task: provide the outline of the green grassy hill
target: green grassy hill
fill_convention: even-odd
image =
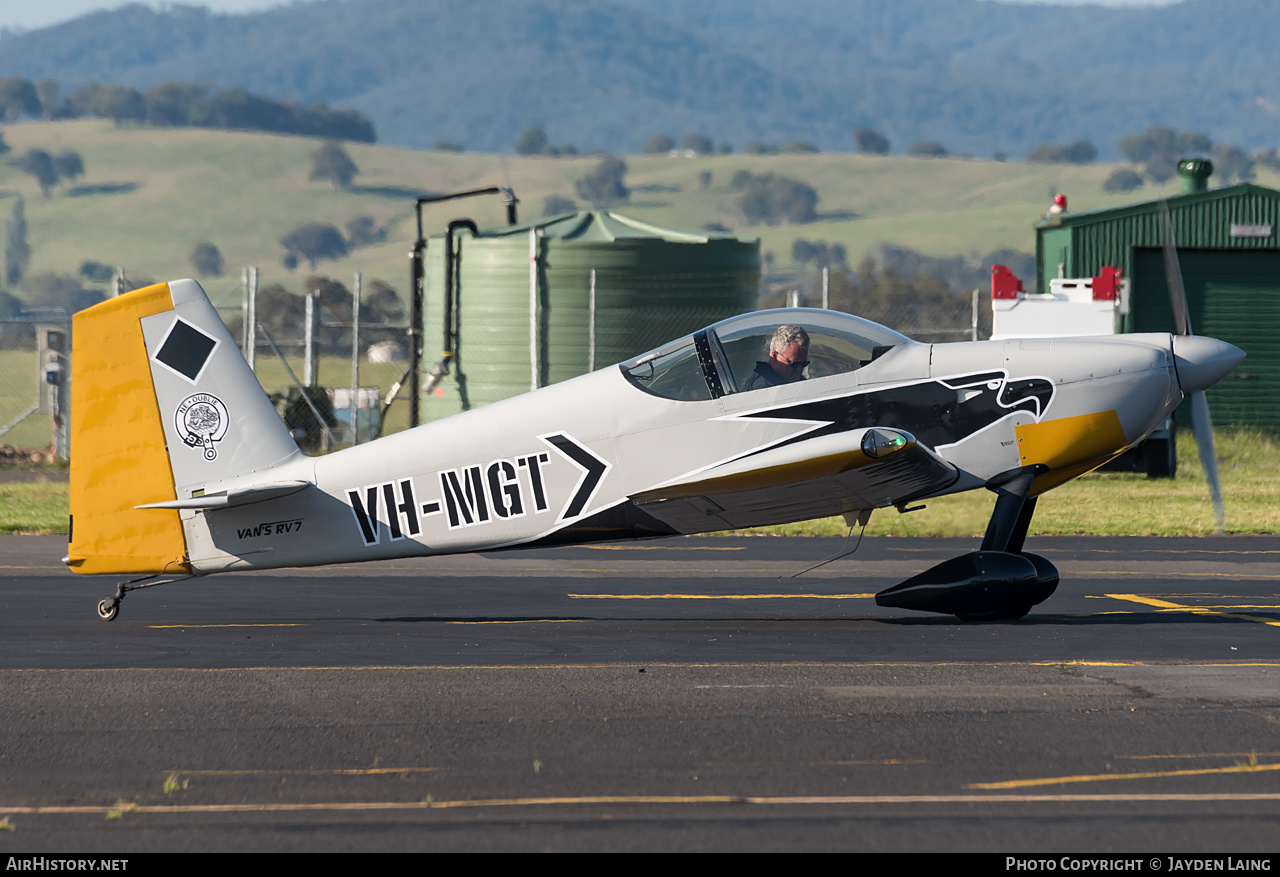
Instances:
[[[262,284],[277,282],[300,292],[310,271],[305,264],[292,273],[281,265],[280,237],[302,222],[323,221],[339,226],[367,214],[389,229],[386,242],[319,265],[316,271],[348,283],[353,272],[388,281],[403,294],[408,282],[407,252],[413,237],[413,199],[417,192],[446,192],[491,185],[511,185],[521,199],[521,218],[538,217],[547,194],[576,199],[573,183],[595,165],[593,157],[555,158],[419,151],[353,144],[348,149],[361,171],[349,192],[309,180],[310,156],[319,143],[305,138],[186,129],[117,128],[107,121],[84,120],[5,127],[10,160],[31,148],[79,151],[85,160],[86,176],[44,198],[34,180],[9,164],[0,162],[0,192],[24,196],[32,256],[28,275],[49,272],[73,276],[86,259],[124,268],[131,279],[163,280],[192,275],[189,255],[198,241],[213,241],[223,253],[227,274],[203,280],[215,302],[239,303],[239,267],[258,264]],[[616,209],[637,218],[690,229],[718,222],[745,238],[759,238],[779,270],[788,270],[792,243],[799,237],[845,245],[851,264],[883,242],[904,245],[931,256],[973,256],[1003,247],[1029,252],[1035,246],[1031,223],[1044,212],[1054,191],[1066,192],[1073,211],[1092,209],[1176,192],[1177,183],[1124,195],[1105,195],[1101,185],[1114,165],[1050,166],[952,158],[938,159],[823,154],[685,158],[626,156],[631,200]],[[729,179],[737,170],[788,175],[812,185],[820,195],[817,222],[788,226],[748,225],[739,213]],[[441,232],[449,219],[466,215],[485,227],[505,223],[497,197],[432,206],[424,215],[428,233]],[[1280,175],[1261,169],[1259,183],[1280,187]],[[701,191],[699,173],[712,173],[710,188]],[[10,200],[0,198],[0,218],[8,219]]]

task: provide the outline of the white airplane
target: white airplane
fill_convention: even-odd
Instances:
[[[976,620],[1020,617],[1054,592],[1059,576],[1050,562],[1021,549],[1039,494],[1103,464],[1154,431],[1188,393],[1200,393],[1234,369],[1244,354],[1227,343],[1187,334],[936,344],[919,343],[875,323],[838,312],[802,309],[757,312],[726,320],[624,363],[326,456],[301,453],[198,283],[183,279],[130,292],[76,314],[73,329],[71,532],[67,563],[78,574],[138,575],[97,604],[100,618],[112,620],[128,590],[215,573],[710,532],[836,515],[865,524],[872,511],[966,490],[988,488],[1000,495],[980,548],[879,593],[880,605],[945,613]],[[807,343],[771,344],[779,325],[803,328]]]

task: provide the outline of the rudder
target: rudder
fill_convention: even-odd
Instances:
[[[71,396],[71,536],[67,564],[78,573],[172,573],[189,571],[182,511],[137,507],[188,498],[266,476],[263,471],[300,453],[199,284],[184,280],[139,289],[74,315]]]

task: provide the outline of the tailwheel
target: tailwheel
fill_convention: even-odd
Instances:
[[[97,603],[97,614],[102,620],[111,621],[117,617],[119,609],[119,600],[115,598],[104,598]]]

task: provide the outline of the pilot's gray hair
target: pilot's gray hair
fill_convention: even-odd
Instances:
[[[807,332],[801,326],[790,324],[785,324],[778,327],[771,340],[770,351],[783,354],[792,344],[799,344],[807,348],[810,344],[810,338]]]

